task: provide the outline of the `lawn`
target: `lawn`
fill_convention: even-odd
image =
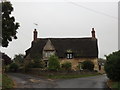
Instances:
[[[3,74],[2,77],[2,88],[4,89],[9,88],[13,88],[14,84],[11,78],[9,77],[5,74]]]

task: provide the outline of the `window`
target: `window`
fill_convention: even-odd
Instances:
[[[54,51],[45,51],[44,53],[44,57],[47,58],[54,54]]]
[[[71,53],[67,53],[67,59],[72,59],[73,58],[73,54]]]
[[[48,55],[46,51],[45,56],[46,58]]]
[[[45,61],[45,67],[48,67],[48,61]]]

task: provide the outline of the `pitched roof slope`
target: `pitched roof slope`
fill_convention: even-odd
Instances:
[[[30,56],[35,56],[33,55],[38,54],[42,56],[43,49],[46,44],[48,40],[50,40],[55,48],[57,56],[61,58],[67,57],[66,56],[66,54],[67,50],[71,50],[72,51],[75,58],[79,58],[79,57],[83,58],[98,57],[98,50],[97,39],[95,38],[38,38],[36,42],[33,41],[32,44],[31,48],[25,51],[28,52],[25,54],[30,54]]]

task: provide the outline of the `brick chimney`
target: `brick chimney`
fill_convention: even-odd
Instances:
[[[95,35],[95,31],[93,27],[91,33],[92,33],[92,37],[95,38],[96,38]]]
[[[37,30],[35,28],[33,32],[33,38],[35,42],[37,39]]]

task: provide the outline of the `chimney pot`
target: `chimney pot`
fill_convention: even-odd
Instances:
[[[35,28],[33,34],[34,34],[33,37],[35,42],[37,39],[37,30]]]
[[[95,31],[93,27],[91,33],[92,33],[92,37],[95,38]]]

